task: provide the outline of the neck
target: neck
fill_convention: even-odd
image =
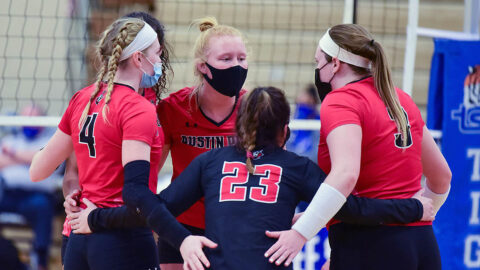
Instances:
[[[128,85],[132,87],[138,92],[140,91],[139,86],[141,78],[141,76],[139,76],[133,72],[129,72],[128,70],[124,70],[119,68],[116,73],[116,74],[114,78],[114,82]]]
[[[210,118],[216,121],[220,121],[226,118],[231,112],[235,103],[235,97],[229,97],[221,94],[214,89],[205,81],[198,91],[198,100],[199,106],[206,115]]]
[[[338,72],[335,76],[331,82],[332,86],[332,89],[336,89],[340,88],[353,81],[359,80],[364,77],[366,76],[364,75],[359,75],[353,72],[353,71],[351,72]]]

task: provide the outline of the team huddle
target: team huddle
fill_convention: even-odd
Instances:
[[[283,91],[274,87],[258,87],[249,91],[243,88],[248,72],[247,51],[243,34],[234,27],[220,24],[211,16],[192,22],[201,31],[193,47],[195,85],[172,93],[165,98],[167,75],[171,70],[167,43],[164,38],[164,26],[148,13],[134,12],[113,22],[101,35],[96,52],[101,63],[96,82],[76,92],[64,114],[56,132],[45,147],[35,155],[29,172],[33,181],[45,180],[63,161],[67,160],[64,187],[66,219],[63,232],[62,261],[65,270],[80,269],[292,269],[292,261],[304,244],[327,225],[332,256],[324,269],[441,269],[440,254],[432,226],[436,214],[448,196],[451,177],[450,169],[421,118],[420,111],[409,96],[394,86],[383,48],[366,29],[356,24],[334,25],[321,37],[316,52],[312,52],[317,63],[314,79],[322,103],[318,164],[285,149],[289,134],[290,107]],[[173,165],[172,184],[156,195],[158,174],[170,152]],[[294,214],[299,201],[310,202],[304,213]],[[422,174],[427,178],[423,189],[421,183]],[[152,230],[159,236],[156,244]]]

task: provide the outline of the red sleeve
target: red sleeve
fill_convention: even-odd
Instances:
[[[72,111],[74,107],[75,109],[76,104],[76,100],[79,93],[78,91],[77,93],[73,95],[65,112],[62,117],[60,122],[58,126],[59,129],[66,134],[71,136],[71,132],[72,134],[70,123],[71,125]]]
[[[168,109],[170,104],[167,101],[164,100],[160,101],[157,107],[157,113],[163,130],[164,136],[164,144],[170,145],[171,143],[171,133],[168,131],[172,130],[172,128],[168,120],[169,111]]]
[[[324,101],[321,106],[321,129],[323,130],[322,135],[326,138],[332,130],[339,126],[349,124],[356,124],[361,126],[363,120],[363,114],[361,108],[363,99],[354,93],[346,90],[335,92],[331,92]]]
[[[122,138],[124,140],[136,140],[144,142],[151,146],[155,137],[157,131],[158,133],[157,124],[157,119],[155,111],[155,107],[146,100],[141,100],[144,102],[134,103],[128,103],[123,109],[122,119],[121,120],[123,133]]]

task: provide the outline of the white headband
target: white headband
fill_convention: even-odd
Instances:
[[[332,39],[329,34],[330,29],[328,29],[319,42],[319,46],[322,50],[324,52],[329,56],[338,58],[340,61],[360,67],[365,68],[371,68],[371,61],[366,58],[352,53],[338,46]]]
[[[154,30],[149,24],[145,23],[144,26],[138,33],[134,39],[122,52],[120,59],[120,61],[122,61],[130,57],[133,53],[137,51],[141,51],[149,47],[157,38],[157,34]]]

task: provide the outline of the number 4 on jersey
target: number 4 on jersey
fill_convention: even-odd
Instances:
[[[83,144],[87,144],[89,151],[89,156],[95,159],[96,155],[95,145],[94,128],[95,124],[98,114],[99,113],[95,113],[92,115],[88,115],[87,118],[84,123],[81,131],[79,135],[79,143]]]
[[[225,162],[222,171],[223,174],[234,174],[232,175],[225,176],[221,179],[220,188],[220,195],[219,202],[232,201],[246,201],[247,187],[241,186],[247,183],[249,178],[249,174],[245,164],[241,162]],[[269,164],[255,166],[253,175],[260,176],[259,184],[263,187],[251,187],[249,197],[251,200],[263,203],[276,203],[279,191],[279,184],[281,180],[282,168],[278,166]]]

